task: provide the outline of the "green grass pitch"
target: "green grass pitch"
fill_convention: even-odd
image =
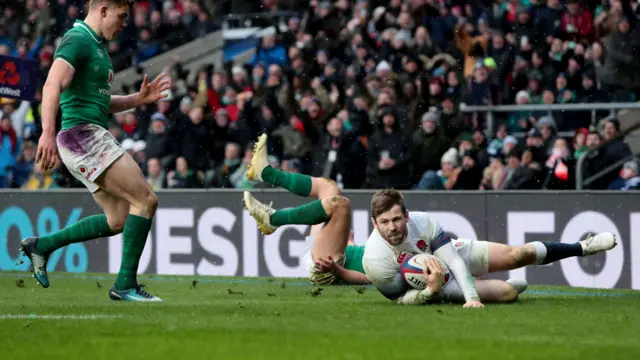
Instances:
[[[489,305],[484,309],[464,309],[460,306],[448,304],[416,307],[398,306],[386,300],[373,288],[343,286],[316,288],[299,279],[166,277],[142,277],[149,291],[165,299],[164,303],[149,304],[112,302],[106,297],[113,275],[79,275],[56,273],[51,275],[52,288],[39,288],[29,274],[0,272],[0,358],[10,360],[80,359],[84,360],[115,359],[194,360],[333,359],[581,359],[640,359],[640,292],[547,287],[531,287],[514,305]]]

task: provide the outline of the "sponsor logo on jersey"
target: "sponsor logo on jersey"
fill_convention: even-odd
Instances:
[[[427,248],[428,247],[426,241],[422,239],[420,239],[416,244],[416,245],[421,251],[425,251]]]
[[[104,58],[104,54],[103,53],[100,49],[96,49],[97,54],[100,58]]]
[[[108,89],[100,89],[98,90],[100,94],[105,95],[111,95],[111,89],[112,83],[114,79],[114,74],[112,69],[109,69],[108,81]]]
[[[85,166],[81,165],[80,165],[77,170],[80,174],[85,175],[87,172],[87,168]]]

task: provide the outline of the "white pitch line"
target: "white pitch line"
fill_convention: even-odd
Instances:
[[[123,316],[113,315],[100,315],[96,314],[92,315],[40,315],[32,314],[28,315],[22,314],[8,314],[4,315],[0,315],[0,320],[21,319],[39,319],[66,320],[92,320],[109,319],[120,318]]]

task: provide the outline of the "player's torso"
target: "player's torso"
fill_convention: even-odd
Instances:
[[[104,43],[97,40],[94,36],[81,26],[76,26],[68,32],[75,32],[74,41],[82,41],[85,52],[82,63],[76,64],[74,76],[70,86],[61,96],[61,104],[63,124],[63,130],[76,125],[87,123],[93,123],[106,128],[109,117],[109,111],[111,92],[111,85],[114,78],[114,73],[112,63]]]
[[[403,262],[413,255],[423,253],[432,254],[431,246],[434,238],[440,230],[438,224],[425,213],[414,213],[410,212],[407,224],[407,237],[401,244],[394,246],[389,245],[375,229],[367,243],[367,248],[368,256],[378,258],[386,258],[385,263],[392,264],[395,269],[399,271]]]

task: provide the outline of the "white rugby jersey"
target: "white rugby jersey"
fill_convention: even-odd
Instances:
[[[473,279],[467,267],[454,248],[449,237],[438,223],[425,212],[409,212],[409,219],[407,223],[407,236],[403,242],[395,246],[390,245],[375,228],[365,245],[363,264],[366,274],[382,294],[389,299],[396,300],[400,303],[419,303],[424,302],[419,296],[419,291],[410,288],[403,280],[401,274],[401,265],[409,257],[420,253],[433,254],[445,262],[464,293],[467,301],[478,298]]]

